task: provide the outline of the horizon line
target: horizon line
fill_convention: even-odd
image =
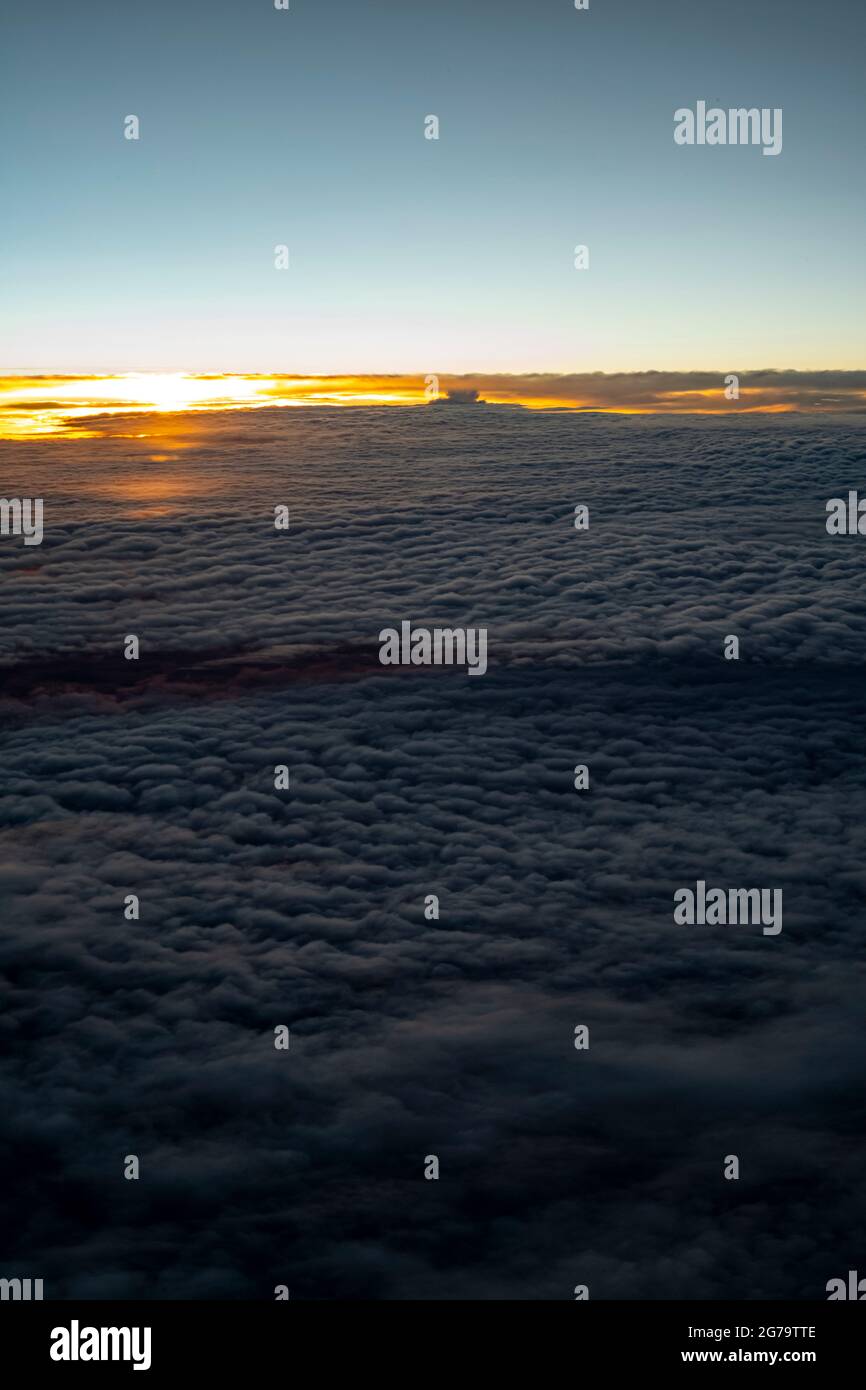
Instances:
[[[487,406],[588,413],[658,415],[809,414],[858,414],[866,412],[866,370],[836,369],[762,369],[669,371],[651,368],[638,372],[522,372],[309,374],[249,372],[126,371],[109,373],[0,371],[0,439],[21,441],[52,437],[83,438],[118,433],[124,417],[181,416],[277,408],[450,407],[463,410]]]

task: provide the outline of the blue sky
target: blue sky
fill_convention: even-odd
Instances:
[[[863,366],[863,138],[866,110],[862,72],[866,11],[853,1],[755,0],[712,6],[677,0],[594,0],[584,14],[563,0],[359,3],[294,0],[288,13],[264,3],[96,3],[18,5],[5,26],[2,93],[5,299],[5,369],[61,371],[182,370],[321,372],[544,371]],[[673,111],[700,98],[722,106],[782,107],[784,146],[779,158],[764,158],[759,148],[681,148],[673,143]],[[123,140],[123,117],[140,116],[141,141]],[[572,267],[576,243],[590,246],[590,270]],[[290,246],[290,270],[274,270],[273,247]],[[440,140],[424,140],[424,116],[440,117]]]

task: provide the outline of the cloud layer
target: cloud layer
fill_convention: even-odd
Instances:
[[[2,448],[2,495],[44,495],[47,539],[39,549],[2,539],[3,786],[0,852],[4,1144],[5,1274],[32,1274],[52,1297],[269,1297],[280,1282],[297,1298],[569,1298],[579,1282],[596,1298],[823,1298],[826,1281],[862,1264],[862,930],[864,802],[862,537],[827,537],[823,502],[861,481],[865,438],[857,422],[765,419],[677,422],[477,411],[265,412],[210,421],[196,441],[108,440]],[[385,672],[376,659],[378,629],[403,620],[487,625],[491,668],[477,681],[458,671]],[[785,929],[674,927],[672,892],[695,881],[784,889]],[[725,634],[741,635],[741,662],[721,660]],[[119,657],[128,632],[143,643],[138,666]],[[291,766],[291,792],[274,792],[274,764]],[[291,506],[292,530],[273,532],[275,504]],[[590,792],[573,791],[574,764],[590,765]],[[141,921],[123,920],[123,897],[141,895]],[[123,1181],[125,1154],[140,1155],[141,1181]],[[271,1045],[277,1023],[293,1030],[288,1054]],[[573,530],[576,503],[590,505],[590,531]],[[574,1051],[575,1024],[590,1025],[590,1051]],[[423,1180],[424,1156],[438,1154],[440,1182]],[[721,1176],[729,1153],[741,1157],[740,1182]],[[440,921],[424,920],[427,893],[440,896]]]

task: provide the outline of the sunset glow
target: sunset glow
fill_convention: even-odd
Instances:
[[[86,439],[108,435],[159,439],[167,429],[160,417],[173,416],[171,433],[177,435],[179,417],[195,418],[195,414],[283,407],[425,406],[428,402],[427,378],[402,376],[306,376],[237,374],[131,373],[114,375],[66,376],[9,375],[0,378],[0,438],[22,440],[57,437]],[[537,409],[561,409],[629,414],[728,414],[721,375],[718,386],[671,389],[664,377],[648,389],[646,375],[629,378],[588,374],[582,377],[485,376],[440,378],[440,397],[453,390],[477,389],[483,403]],[[803,407],[801,388],[781,383],[742,386],[738,410],[776,413]],[[836,401],[809,400],[811,409],[863,408],[866,392],[858,387]]]
[[[280,406],[410,405],[424,403],[424,386],[397,379],[358,378],[272,377],[256,375],[198,375],[178,373],[134,373],[110,376],[8,376],[0,379],[0,438],[19,439],[57,435],[84,438],[102,435],[101,417],[150,415],[235,410]],[[139,423],[129,432],[142,435]]]

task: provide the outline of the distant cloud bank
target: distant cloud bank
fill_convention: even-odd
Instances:
[[[475,389],[486,401],[578,409],[670,413],[736,412],[746,410],[780,411],[785,410],[845,412],[866,410],[866,371],[805,371],[764,369],[749,371],[730,368],[723,371],[546,374],[441,376],[441,388],[453,396],[457,390]],[[738,375],[739,399],[726,400],[725,382],[732,372]]]
[[[312,376],[247,374],[134,373],[85,376],[0,375],[0,438],[15,439],[63,434],[78,436],[122,432],[122,417],[146,414],[182,415],[283,406],[409,406],[431,404],[430,381],[438,385],[431,403],[448,405],[499,404],[529,408],[669,414],[772,412],[862,413],[866,408],[866,371],[840,370],[807,371],[764,369],[749,371],[732,369],[710,371],[617,373],[539,373],[513,374]]]

